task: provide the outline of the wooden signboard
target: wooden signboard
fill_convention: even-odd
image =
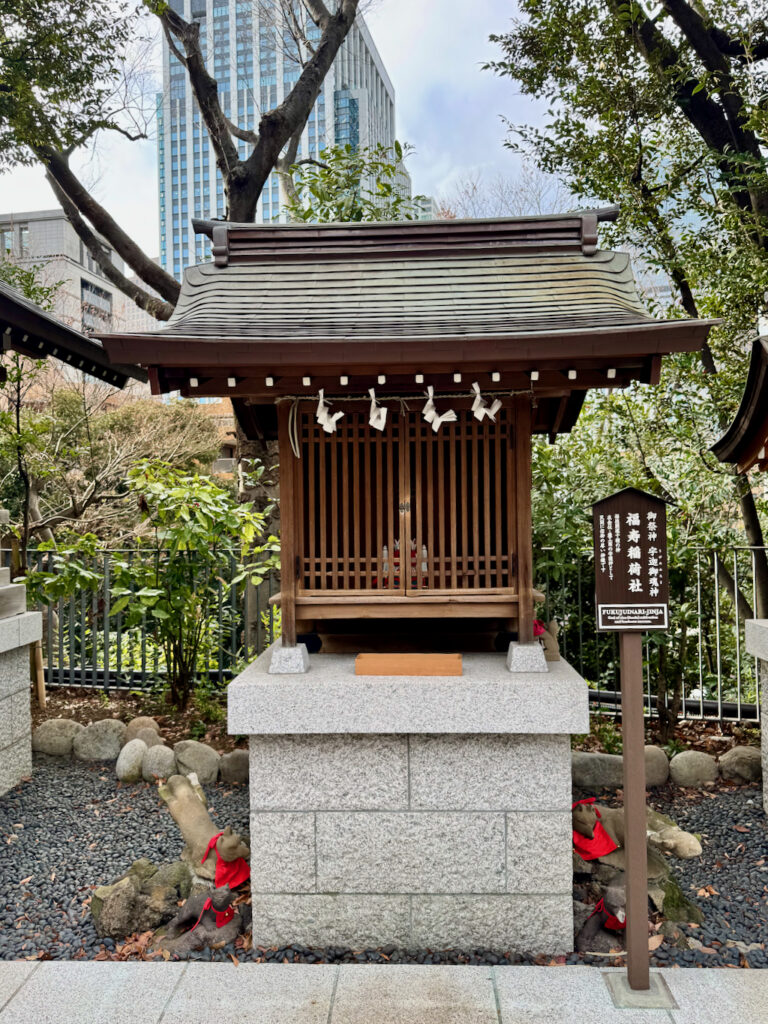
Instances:
[[[668,628],[668,593],[665,501],[634,488],[627,488],[593,505],[597,623],[598,631],[642,631]]]
[[[668,628],[668,596],[665,501],[634,488],[627,488],[593,505],[597,623],[598,631],[618,631],[621,680],[625,835],[627,915],[626,921],[627,983],[632,990],[648,990],[650,986],[648,942],[647,855],[645,796],[645,751],[642,631]]]

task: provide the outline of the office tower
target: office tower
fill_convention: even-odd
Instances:
[[[188,20],[198,20],[207,67],[218,83],[220,101],[225,114],[241,128],[256,129],[262,113],[274,108],[290,91],[301,73],[295,44],[283,19],[283,0],[170,0],[172,7]],[[211,146],[185,70],[164,39],[163,44],[163,91],[157,101],[160,217],[160,263],[169,272],[179,279],[185,267],[209,258],[209,239],[193,234],[190,219],[225,216],[224,190]],[[362,16],[358,15],[330,70],[302,134],[298,157],[317,156],[323,148],[349,143],[354,146],[392,145],[395,138],[394,90]],[[283,220],[278,174],[271,172],[255,212],[257,223]],[[317,42],[321,34],[311,21],[305,26],[308,42]],[[235,140],[242,158],[248,155],[250,144]],[[303,5],[297,0],[296,12],[304,12]]]

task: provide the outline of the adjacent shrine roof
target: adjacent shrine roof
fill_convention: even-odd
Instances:
[[[146,382],[148,373],[139,366],[126,366],[110,361],[100,341],[87,337],[44,311],[10,285],[0,281],[0,333],[3,339],[3,350],[11,349],[35,359],[51,356],[72,367],[122,389],[130,378]]]
[[[255,404],[270,404],[279,396],[311,395],[320,386],[335,394],[342,379],[346,394],[363,393],[384,374],[389,394],[421,393],[424,372],[437,389],[456,380],[456,371],[489,376],[501,392],[530,387],[555,411],[542,408],[540,429],[568,429],[575,420],[585,391],[590,387],[623,386],[633,380],[656,381],[662,354],[700,349],[713,321],[654,319],[642,305],[627,254],[597,249],[598,222],[615,218],[616,208],[525,218],[288,225],[194,222],[195,229],[211,237],[213,261],[186,270],[178,304],[170,320],[150,333],[102,335],[109,357],[148,366],[155,391],[179,390],[186,395],[226,395]],[[564,415],[561,398],[572,399]]]
[[[724,435],[710,448],[720,462],[735,463],[739,472],[746,472],[752,468],[768,469],[768,337],[754,340],[747,379],[741,403],[732,423]]]

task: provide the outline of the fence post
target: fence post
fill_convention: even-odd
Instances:
[[[108,696],[110,688],[110,627],[109,623],[111,603],[110,584],[110,570],[109,553],[105,551],[104,556],[103,578],[104,594],[104,618],[103,627],[104,649],[103,655],[104,673],[104,691]]]

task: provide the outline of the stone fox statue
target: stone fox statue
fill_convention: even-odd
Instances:
[[[575,947],[577,952],[607,953],[614,949],[624,948],[625,941],[622,933],[626,926],[626,896],[624,886],[610,885],[601,899],[596,905],[594,911],[584,924],[575,939]]]
[[[199,927],[207,932],[211,927],[221,927],[234,917],[232,903],[236,895],[227,885],[213,890],[209,893],[199,893],[188,898],[173,919],[168,923],[166,932],[167,938],[174,938],[186,931],[192,931]]]
[[[648,842],[653,847],[663,852],[669,853],[681,859],[690,859],[700,856],[702,852],[701,844],[695,836],[682,830],[670,819],[646,807],[646,826]],[[572,809],[572,826],[574,831],[588,838],[592,838],[598,820],[617,847],[623,847],[625,839],[624,814],[623,810],[590,803],[579,803]]]
[[[180,956],[209,946],[219,948],[235,940],[240,933],[251,926],[251,908],[246,904],[239,905],[236,911],[232,904],[236,896],[227,885],[191,896],[165,928],[157,934],[154,948],[165,949]]]

